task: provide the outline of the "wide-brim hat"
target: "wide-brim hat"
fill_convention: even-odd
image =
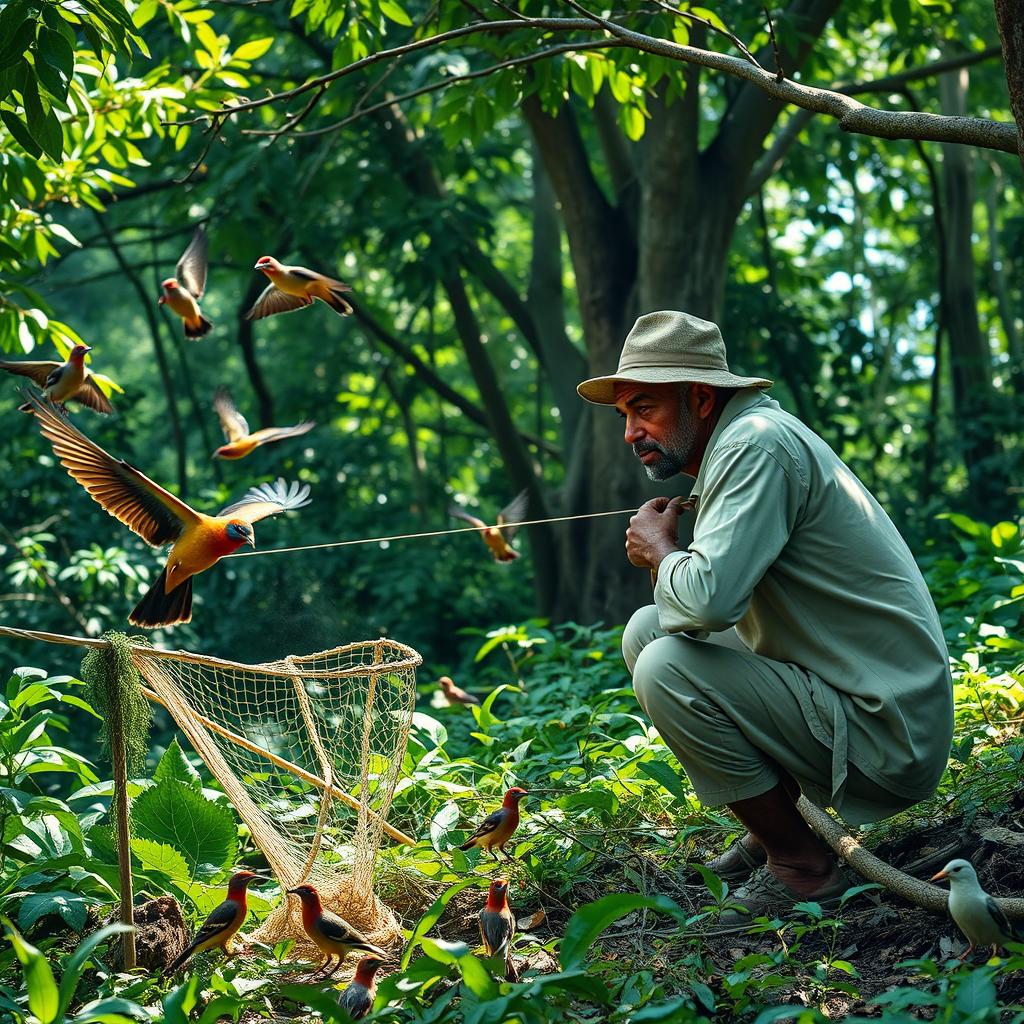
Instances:
[[[637,320],[624,343],[616,374],[588,379],[578,385],[577,391],[582,398],[596,404],[615,405],[615,383],[703,383],[724,388],[771,387],[774,382],[766,378],[741,376],[730,372],[726,359],[726,349],[718,325],[680,311],[659,311],[643,315]]]

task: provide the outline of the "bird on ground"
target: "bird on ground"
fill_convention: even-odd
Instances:
[[[306,883],[287,890],[289,894],[297,895],[301,900],[302,908],[301,914],[303,926],[308,936],[326,956],[325,962],[317,973],[325,971],[324,977],[330,977],[337,971],[346,957],[353,952],[367,953],[382,959],[387,959],[387,952],[369,942],[339,915],[323,907],[318,891],[313,885]],[[328,968],[335,957],[337,961],[329,971]]]
[[[191,621],[192,608],[192,578],[244,545],[255,546],[252,524],[268,516],[309,505],[309,486],[294,483],[289,487],[284,480],[251,488],[242,498],[212,516],[198,512],[125,461],[114,458],[58,414],[53,405],[23,392],[32,406],[42,434],[50,441],[55,454],[67,471],[110,514],[154,547],[173,543],[164,569],[128,618],[132,624],[153,628]]]
[[[235,873],[229,881],[226,899],[215,908],[206,919],[189,945],[178,955],[165,972],[168,976],[177,972],[191,957],[200,952],[218,947],[228,956],[233,954],[232,939],[241,927],[247,917],[247,888],[254,881],[266,882],[270,880],[247,870],[242,870]]]
[[[213,405],[218,415],[227,443],[218,448],[213,454],[213,458],[234,459],[242,459],[261,445],[305,434],[315,426],[314,421],[305,421],[290,427],[276,427],[266,428],[250,433],[247,421],[237,409],[229,393],[224,389],[219,389],[214,396]]]
[[[376,973],[382,965],[382,960],[375,955],[364,957],[358,962],[354,976],[351,981],[340,994],[338,1000],[339,1006],[346,1011],[353,1020],[360,1020],[368,1014],[373,1005],[376,995]]]
[[[519,805],[520,800],[528,795],[526,790],[520,787],[512,787],[505,794],[501,808],[487,815],[470,837],[459,849],[464,851],[474,847],[489,852],[498,860],[495,846],[504,853],[507,859],[511,859],[504,848],[520,822]]]
[[[525,488],[504,508],[498,513],[496,526],[490,526],[457,505],[450,505],[449,510],[450,515],[465,521],[481,530],[483,540],[497,562],[510,562],[519,557],[519,552],[510,546],[518,530],[518,526],[510,526],[505,524],[517,523],[523,519],[526,514],[528,505],[528,492]]]
[[[113,407],[84,363],[85,357],[91,350],[90,345],[76,344],[71,350],[66,362],[46,361],[18,361],[0,360],[0,370],[29,378],[42,390],[47,399],[65,411],[65,402],[75,401],[97,412],[106,414],[113,413]],[[28,402],[19,407],[20,411],[31,413],[32,407]]]
[[[185,337],[196,339],[205,335],[214,326],[201,312],[199,303],[205,291],[208,265],[207,260],[208,239],[203,226],[198,225],[192,239],[176,265],[175,276],[161,282],[162,294],[157,300],[159,305],[167,305],[183,322]]]
[[[969,946],[959,959],[963,962],[978,945],[991,945],[994,956],[998,946],[1004,946],[1008,942],[1024,942],[1024,929],[1011,922],[996,901],[981,888],[975,869],[968,860],[954,859],[932,877],[931,882],[948,878],[950,885],[948,907],[950,915],[968,940]]]
[[[481,701],[476,696],[457,686],[451,678],[445,675],[440,677],[439,682],[440,689],[449,706],[456,704],[471,705],[480,705]]]
[[[516,922],[507,900],[508,881],[504,879],[496,879],[491,882],[486,903],[479,915],[479,924],[481,937],[485,952],[488,957],[504,959],[507,980],[513,981],[519,980],[511,955],[511,944],[515,933]]]
[[[303,267],[284,265],[271,256],[262,256],[253,268],[263,272],[271,282],[260,295],[245,315],[245,319],[253,320],[291,311],[312,305],[315,299],[320,299],[341,315],[346,316],[353,312],[353,308],[343,295],[352,288],[347,284]]]

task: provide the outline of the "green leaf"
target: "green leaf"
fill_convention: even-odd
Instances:
[[[429,939],[423,936],[419,942],[426,955],[438,962],[457,965],[462,975],[464,984],[475,995],[482,999],[494,999],[498,994],[498,987],[482,962],[473,955],[466,944],[461,942],[449,942],[439,939]]]
[[[274,41],[274,37],[266,37],[258,39],[252,40],[245,42],[235,50],[232,55],[233,59],[250,61],[258,59],[268,52],[272,46]]]
[[[42,147],[37,144],[26,126],[11,110],[0,110],[0,118],[17,143],[30,155],[37,158],[42,155]]]
[[[410,936],[400,962],[400,970],[405,970],[408,966],[419,939],[440,919],[449,901],[462,890],[473,885],[481,886],[486,883],[486,879],[469,878],[453,885],[440,896],[420,918]]]
[[[989,969],[980,969],[971,972],[957,987],[952,1006],[965,1018],[980,1020],[983,1012],[994,1007],[999,997]]]
[[[131,840],[131,848],[143,870],[159,872],[175,879],[188,880],[192,878],[187,863],[180,852],[167,844],[136,837]]]
[[[382,13],[389,19],[402,26],[411,27],[413,23],[411,19],[403,7],[394,0],[380,0],[379,6]]]
[[[198,790],[202,790],[202,779],[196,768],[189,762],[175,737],[159,761],[154,776],[157,782],[166,779],[173,779],[185,783]]]
[[[667,762],[656,760],[638,762],[638,770],[660,784],[665,789],[671,793],[684,806],[689,807],[691,799],[693,794],[684,784],[677,771]]]
[[[198,1002],[201,980],[200,975],[194,973],[187,983],[175,989],[166,996],[163,1002],[164,1018],[164,1024],[188,1024],[189,1015]]]
[[[130,926],[120,923],[107,926],[90,935],[81,942],[75,951],[64,963],[59,992],[59,1014],[65,1014],[74,994],[81,976],[92,952],[95,948],[113,936],[130,930]]]
[[[57,915],[76,931],[81,932],[85,926],[90,902],[79,894],[65,890],[56,890],[48,892],[34,893],[24,898],[21,902],[18,913],[18,927],[24,930],[29,930],[42,918],[48,915]]]
[[[57,1018],[59,1010],[58,989],[50,966],[44,955],[35,947],[29,943],[5,920],[8,930],[7,937],[14,948],[16,954],[23,967],[23,974],[28,995],[28,1008],[39,1020],[41,1024],[50,1024]]]

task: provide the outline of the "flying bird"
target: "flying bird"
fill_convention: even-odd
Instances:
[[[312,305],[315,299],[320,299],[341,315],[346,316],[351,314],[353,310],[343,293],[351,291],[351,287],[347,284],[303,267],[284,265],[271,256],[263,256],[256,263],[253,269],[262,271],[271,282],[245,315],[246,319],[253,320],[291,311]]]
[[[360,1020],[368,1014],[376,997],[376,974],[382,964],[382,960],[374,955],[361,958],[357,965],[354,977],[348,985],[339,995],[338,1002],[341,1008],[347,1011],[352,1020]]]
[[[213,458],[232,459],[242,459],[261,445],[305,434],[315,426],[314,421],[305,421],[290,427],[276,427],[266,428],[250,433],[247,421],[237,409],[228,392],[224,389],[219,389],[214,396],[213,405],[218,415],[227,443],[218,448],[213,454]]]
[[[386,952],[369,942],[341,917],[323,906],[318,892],[312,884],[302,884],[286,892],[299,896],[302,906],[302,924],[308,936],[327,957],[320,970],[325,971],[324,978],[332,976],[351,952],[366,953],[382,959],[388,958]],[[337,961],[330,970],[326,970],[336,956]]]
[[[487,815],[470,837],[459,849],[464,851],[474,847],[490,852],[498,860],[495,846],[510,859],[504,847],[520,823],[519,806],[520,800],[527,795],[527,791],[519,787],[513,787],[506,792],[501,808]]]
[[[449,514],[467,522],[481,530],[483,539],[497,562],[510,562],[519,557],[519,552],[510,546],[518,530],[518,526],[508,526],[507,523],[517,523],[523,519],[526,514],[528,505],[528,492],[525,488],[504,508],[498,513],[496,526],[489,526],[457,505],[449,506]]]
[[[504,879],[496,879],[491,882],[486,903],[479,915],[479,925],[482,942],[487,956],[494,958],[500,957],[504,960],[507,980],[512,981],[519,980],[511,955],[511,943],[515,933],[516,923],[507,899],[508,881]]]
[[[68,472],[110,514],[154,547],[174,543],[163,571],[128,618],[131,624],[152,628],[191,621],[192,578],[243,545],[255,546],[252,524],[268,516],[309,504],[309,486],[294,483],[289,487],[284,480],[251,488],[243,497],[213,517],[197,511],[126,462],[111,456],[57,413],[54,406],[24,392],[34,410],[41,431]]]
[[[85,358],[92,348],[84,344],[76,344],[72,349],[66,362],[46,361],[16,361],[0,360],[0,369],[31,379],[43,392],[47,399],[64,410],[66,401],[75,401],[97,412],[106,414],[113,413],[113,407],[84,363]],[[32,412],[31,404],[27,403],[19,407],[21,411]]]
[[[480,705],[481,701],[475,696],[463,689],[457,686],[449,676],[441,676],[439,680],[439,685],[442,693],[449,706],[456,704],[473,705]]]
[[[948,878],[950,885],[948,907],[950,915],[968,940],[969,946],[959,959],[964,960],[971,954],[977,945],[991,945],[994,956],[998,946],[1003,946],[1008,942],[1024,942],[1024,930],[1011,922],[996,901],[982,889],[973,866],[965,859],[954,859],[932,877],[931,882]]]
[[[167,968],[166,975],[173,975],[193,956],[197,953],[218,947],[228,956],[232,955],[232,938],[239,931],[247,916],[247,888],[252,881],[266,882],[270,880],[247,870],[242,870],[235,873],[229,881],[226,899],[211,912],[190,943]]]
[[[207,260],[208,239],[203,226],[198,225],[192,239],[176,265],[175,276],[161,282],[162,293],[157,304],[166,305],[183,320],[185,337],[196,339],[205,335],[214,325],[201,313],[199,302],[205,291],[208,265]]]

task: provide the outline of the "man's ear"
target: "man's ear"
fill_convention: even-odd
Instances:
[[[696,416],[701,419],[706,419],[714,413],[717,397],[717,392],[714,386],[704,383],[696,382],[691,385],[690,398],[691,408]]]

